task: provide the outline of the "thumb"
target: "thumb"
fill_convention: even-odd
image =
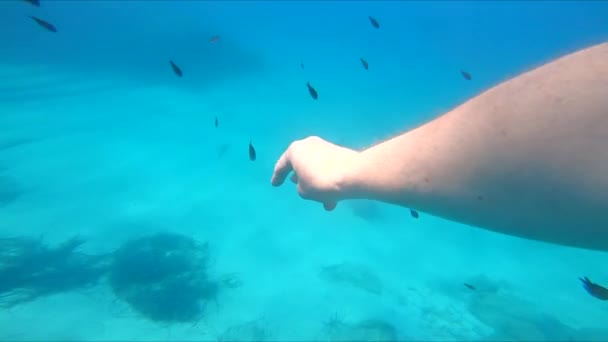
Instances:
[[[332,211],[336,208],[337,204],[336,202],[327,202],[323,204],[325,210],[328,211]]]

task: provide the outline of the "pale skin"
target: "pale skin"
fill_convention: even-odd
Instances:
[[[569,246],[608,251],[608,42],[567,55],[499,84],[426,124],[362,151],[358,151],[335,145],[318,137],[311,137],[293,142],[277,162],[272,179],[273,186],[280,186],[293,170],[300,196],[322,203],[327,210],[333,210],[340,200],[365,198],[396,204],[455,221],[515,236]]]

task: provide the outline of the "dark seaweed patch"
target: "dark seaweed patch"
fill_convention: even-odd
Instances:
[[[165,233],[160,233],[146,237],[130,240],[115,252],[111,266],[109,277],[110,284],[116,296],[129,304],[133,309],[149,319],[162,322],[195,322],[202,318],[206,304],[217,297],[221,282],[211,281],[208,277],[207,271],[208,265],[208,247],[206,243],[202,244],[190,238],[181,235]]]
[[[86,241],[76,237],[69,240],[55,247],[49,247],[38,239],[17,237],[17,238],[0,238],[0,307],[10,307],[34,300],[38,298],[95,285],[100,278],[105,274],[107,257],[103,256],[93,256],[78,252],[79,247]]]

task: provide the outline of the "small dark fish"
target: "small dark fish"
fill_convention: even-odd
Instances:
[[[419,217],[419,213],[416,211],[412,209],[410,209],[410,213],[413,218],[418,219]]]
[[[304,69],[304,65],[302,61],[301,63],[301,69],[303,70]]]
[[[361,58],[360,59],[360,60],[364,69],[368,70],[368,63],[365,59]]]
[[[311,86],[309,82],[308,81],[306,85],[307,87],[309,92],[312,98],[316,100],[317,98],[318,100],[318,94],[316,90]]]
[[[40,7],[40,1],[38,0],[24,0],[24,1],[29,3],[34,6],[39,7]]]
[[[579,276],[579,279],[583,284],[584,289],[592,296],[598,299],[603,300],[608,300],[608,289],[604,287],[590,281],[587,277],[581,278]]]
[[[474,286],[467,283],[463,283],[465,287],[466,287],[471,290],[475,291],[476,289]]]
[[[183,75],[183,74],[180,68],[172,61],[170,61],[170,66],[171,64],[172,69],[174,72],[178,77],[182,77]]]
[[[27,16],[36,22],[38,24],[46,29],[51,32],[57,32],[57,30],[55,26],[48,22],[33,16]]]
[[[215,36],[214,36],[210,38],[210,42],[218,42],[220,40],[221,36],[217,35]]]
[[[378,29],[380,26],[377,20],[374,18],[370,16],[368,17],[369,19],[371,24],[374,28]]]
[[[461,70],[461,73],[463,77],[467,80],[471,80],[472,78],[472,76],[467,72],[463,70]]]
[[[250,161],[255,161],[257,157],[256,151],[251,142],[250,140],[249,147],[249,157]]]
[[[219,126],[219,122],[217,117],[215,117],[214,124],[215,127],[217,128]]]

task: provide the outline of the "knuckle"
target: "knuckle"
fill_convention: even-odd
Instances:
[[[302,140],[296,140],[298,141],[294,141],[289,145],[288,150],[290,152],[291,152],[296,149],[300,145],[301,141]]]

